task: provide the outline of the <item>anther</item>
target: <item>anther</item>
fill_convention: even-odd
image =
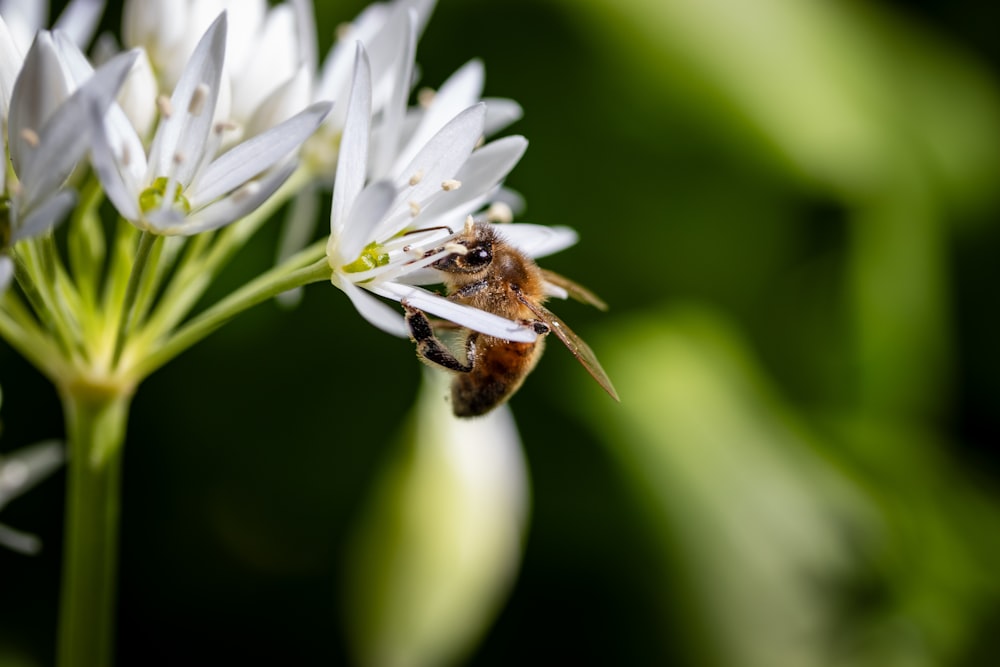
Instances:
[[[410,177],[409,182],[410,187],[419,184],[422,180],[425,172],[421,169],[416,172]]]
[[[352,31],[354,27],[352,23],[348,22],[342,22],[336,26],[335,30],[335,34],[338,40],[344,40],[349,36]]]
[[[232,200],[236,203],[241,203],[258,192],[260,188],[258,181],[252,181],[247,183],[235,191],[232,195]]]
[[[171,101],[168,96],[161,94],[156,99],[156,104],[160,114],[164,118],[170,118],[173,113],[173,109]]]
[[[173,155],[172,161],[176,165],[180,165],[184,163],[186,157],[182,152],[178,152]]]
[[[195,88],[188,106],[188,113],[194,116],[198,116],[203,112],[208,95],[210,90],[208,84],[202,83]]]
[[[218,135],[222,135],[226,132],[233,131],[237,129],[236,123],[229,121],[223,121],[216,123],[213,127],[213,132]]]
[[[20,134],[22,139],[30,146],[34,148],[38,146],[40,142],[40,137],[35,131],[30,128],[23,128]]]
[[[120,161],[123,166],[130,166],[132,157],[128,145],[123,145],[121,150]]]
[[[423,108],[428,108],[436,96],[436,92],[433,88],[425,87],[419,90],[417,94],[417,103]]]
[[[421,207],[419,203],[415,201],[409,202],[409,206],[411,217],[416,217],[421,211]]]
[[[453,191],[459,189],[462,185],[460,180],[454,179],[449,179],[442,182],[441,186],[443,190],[448,192]]]
[[[443,250],[448,253],[461,255],[465,256],[468,252],[468,248],[461,244],[453,242],[448,242],[443,246]]]
[[[513,222],[513,212],[510,206],[503,202],[493,202],[486,212],[486,216],[489,221],[497,223],[506,224]]]
[[[465,234],[471,234],[473,230],[476,223],[473,217],[470,214],[465,221]]]

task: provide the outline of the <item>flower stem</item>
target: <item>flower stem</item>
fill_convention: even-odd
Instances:
[[[312,283],[330,279],[331,269],[325,257],[310,265],[290,271],[284,263],[233,292],[200,314],[182,327],[166,341],[138,362],[134,371],[135,377],[144,378],[161,366],[214,331],[240,312],[290,289]],[[294,264],[294,257],[286,264]]]
[[[146,267],[150,252],[158,237],[144,230],[140,237],[136,255],[125,293],[120,322],[116,338],[112,362],[113,366],[117,364],[120,358],[126,335],[131,324],[132,314],[136,298]]]
[[[111,665],[113,650],[116,571],[122,449],[131,395],[131,388],[95,387],[83,383],[61,388],[61,396],[64,407],[69,450],[62,593],[59,624],[58,667],[101,666]]]

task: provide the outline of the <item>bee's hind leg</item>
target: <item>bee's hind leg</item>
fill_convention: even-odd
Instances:
[[[421,357],[429,362],[456,372],[467,373],[473,369],[473,333],[467,344],[467,362],[461,362],[454,355],[436,336],[426,314],[403,301],[402,305],[406,312],[405,319],[410,331],[411,338],[415,341],[418,353]]]

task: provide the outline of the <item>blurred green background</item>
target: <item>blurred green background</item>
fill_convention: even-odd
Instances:
[[[1000,278],[1000,97],[996,7],[975,0],[867,3],[808,0],[441,0],[417,49],[423,85],[436,86],[472,56],[486,62],[488,95],[516,98],[527,113],[510,131],[527,135],[531,147],[508,181],[529,202],[523,221],[577,227],[583,240],[543,264],[592,288],[612,305],[606,315],[571,302],[551,307],[594,347],[623,397],[617,406],[556,343],[512,403],[530,472],[532,510],[520,575],[492,626],[464,660],[469,664],[646,664],[733,667],[991,665],[1000,651],[1000,457],[1000,365],[996,287]],[[382,335],[360,319],[340,292],[316,284],[295,311],[267,303],[247,313],[145,382],[135,399],[125,459],[119,614],[119,664],[345,664],[350,661],[342,604],[344,555],[381,468],[393,458],[421,379],[411,344]],[[3,522],[41,534],[46,550],[35,559],[0,551],[0,652],[11,665],[52,662],[59,573],[63,476],[59,475],[4,510]],[[0,349],[4,451],[64,433],[57,398],[45,381],[6,347]],[[272,224],[239,256],[215,294],[268,265],[279,233]],[[318,3],[321,39],[364,4]]]

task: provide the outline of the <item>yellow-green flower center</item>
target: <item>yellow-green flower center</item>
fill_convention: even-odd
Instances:
[[[388,264],[390,260],[388,254],[382,251],[381,245],[373,241],[364,248],[358,258],[349,264],[342,267],[344,272],[351,273],[357,273],[373,269]]]
[[[162,207],[169,179],[161,176],[156,179],[151,186],[143,190],[139,197],[139,202],[140,208],[143,213],[158,209]],[[190,213],[191,209],[190,203],[184,195],[182,187],[176,187],[174,197],[173,205],[178,207],[186,214]]]

